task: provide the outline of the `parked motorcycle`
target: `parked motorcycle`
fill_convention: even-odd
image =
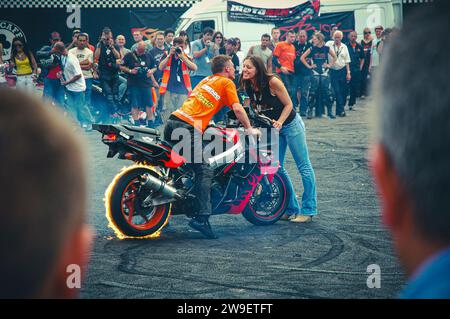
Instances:
[[[153,129],[124,125],[107,125],[97,124],[92,127],[102,133],[102,142],[110,147],[107,156],[112,159],[117,153],[119,158],[134,161],[134,165],[124,168],[112,181],[105,194],[105,205],[110,226],[119,238],[142,238],[157,237],[172,215],[185,215],[192,217],[195,211],[196,196],[192,192],[194,181],[194,173],[190,166],[182,156],[173,150],[173,145],[162,139],[159,132]],[[241,214],[253,225],[270,225],[278,221],[287,207],[289,196],[286,178],[278,169],[279,164],[274,157],[274,153],[271,149],[272,142],[262,143],[247,143],[250,137],[243,134],[244,130],[233,117],[234,113],[230,111],[228,125],[218,126],[209,126],[203,135],[208,138],[219,138],[225,145],[223,152],[213,153],[207,162],[214,171],[214,177],[211,190],[212,215],[225,214]],[[256,114],[249,114],[253,127],[271,128],[272,124],[269,118]]]

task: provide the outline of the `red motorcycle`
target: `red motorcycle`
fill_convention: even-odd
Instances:
[[[109,146],[107,157],[111,158],[118,154],[119,158],[133,161],[135,164],[122,170],[114,179],[107,189],[105,196],[105,205],[110,226],[119,238],[149,238],[159,236],[161,230],[168,222],[170,215],[184,214],[190,217],[194,216],[196,196],[192,193],[194,177],[192,169],[182,156],[173,150],[173,145],[161,139],[159,131],[153,129],[124,125],[93,125],[94,129],[102,133],[102,142]],[[211,190],[212,214],[242,214],[253,225],[270,225],[278,221],[287,207],[289,196],[285,175],[278,171],[279,163],[274,161],[274,155],[270,147],[271,143],[247,143],[243,128],[239,126],[233,112],[229,112],[229,121],[226,126],[209,126],[205,132],[204,137],[221,139],[225,145],[225,151],[217,154],[208,159],[208,163],[215,172]],[[271,120],[261,115],[253,114],[249,116],[253,127],[272,128]]]

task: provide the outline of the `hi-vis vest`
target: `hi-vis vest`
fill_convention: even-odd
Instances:
[[[166,93],[167,89],[168,82],[170,77],[170,74],[171,66],[173,58],[170,58],[164,70],[159,92],[161,95]],[[188,96],[190,94],[192,90],[190,78],[189,73],[189,71],[186,65],[183,61],[181,61],[182,73],[184,81],[184,83],[188,92]]]

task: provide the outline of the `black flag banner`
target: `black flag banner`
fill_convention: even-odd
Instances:
[[[279,26],[283,39],[286,32],[291,31],[291,30],[297,33],[301,30],[306,30],[310,37],[314,32],[319,31],[323,33],[327,39],[333,25],[336,25],[338,29],[342,31],[345,35],[349,32],[355,30],[355,21],[354,12],[340,12],[338,13],[326,13],[312,19],[308,20],[286,20],[276,24],[277,28]]]
[[[150,39],[154,36],[157,31],[163,31],[167,28],[171,27],[175,22],[186,10],[185,8],[153,8],[149,10],[143,9],[133,9],[129,11],[129,17],[130,21],[129,24],[131,30],[140,30],[143,34],[145,38]]]
[[[262,23],[278,23],[287,20],[304,20],[312,18],[318,15],[320,4],[320,0],[312,0],[290,8],[275,9],[254,7],[233,1],[227,1],[228,20],[231,21],[247,22]]]

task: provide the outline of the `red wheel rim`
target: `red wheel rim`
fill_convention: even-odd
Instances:
[[[164,217],[166,205],[161,205],[153,208],[153,210],[148,213],[151,217],[149,218],[140,214],[135,214],[135,206],[136,194],[133,192],[126,197],[127,192],[138,190],[135,185],[138,180],[137,178],[131,181],[125,188],[122,194],[121,199],[121,211],[124,218],[128,224],[132,227],[137,230],[143,231],[148,230],[156,226],[161,222]],[[141,224],[137,224],[133,222],[134,217],[139,217],[146,222]],[[126,206],[127,211],[124,210]]]

